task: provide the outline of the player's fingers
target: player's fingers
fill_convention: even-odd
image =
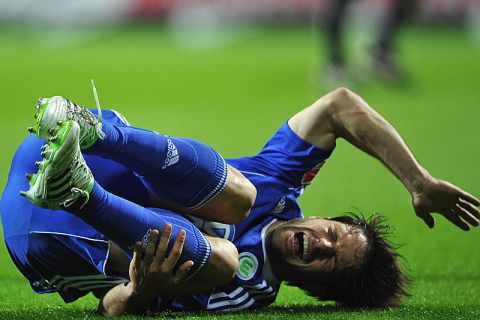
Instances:
[[[478,226],[479,224],[479,222],[477,218],[475,217],[469,212],[458,204],[456,206],[455,212],[462,217],[463,220],[467,222],[471,225],[474,226]]]
[[[142,249],[142,245],[140,241],[139,241],[135,243],[133,255],[132,262],[133,262],[133,266],[138,269],[139,268],[141,263]]]
[[[467,201],[476,206],[480,206],[480,200],[474,196],[465,191],[461,190],[460,198]]]
[[[157,252],[155,258],[156,262],[157,261],[163,262],[165,258],[168,246],[172,231],[172,225],[170,224],[166,224],[161,235],[160,241],[158,246],[157,247]]]
[[[134,279],[129,279],[132,281],[137,282],[139,277],[140,277],[140,272],[142,260],[142,245],[141,241],[139,241],[135,243],[133,255],[131,265],[131,269],[133,269],[133,273],[130,274],[133,275]]]
[[[470,228],[466,223],[462,221],[459,217],[454,211],[455,210],[451,210],[451,212],[443,215],[452,223],[461,229],[465,231],[469,231],[470,229]]]
[[[480,210],[471,203],[460,198],[458,203],[461,207],[465,209],[478,219],[480,219]]]
[[[159,233],[157,229],[152,229],[148,238],[148,241],[145,250],[144,258],[144,262],[145,266],[149,266],[152,262],[153,258],[155,254],[157,238]]]
[[[180,266],[175,274],[175,280],[179,282],[185,279],[185,278],[188,274],[189,270],[190,271],[194,264],[192,260],[190,260],[184,263]]]
[[[185,230],[181,229],[178,234],[176,238],[173,246],[168,256],[168,257],[165,261],[165,267],[168,272],[172,271],[180,256],[182,252],[184,243],[185,242],[186,234]]]
[[[417,216],[418,216],[426,223],[429,228],[433,228],[435,223],[434,220],[434,219],[428,211],[417,211]]]

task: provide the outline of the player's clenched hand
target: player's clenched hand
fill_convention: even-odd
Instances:
[[[420,191],[413,193],[413,203],[416,213],[430,228],[434,228],[434,219],[431,214],[435,212],[441,214],[454,224],[463,230],[468,231],[471,225],[475,227],[479,225],[480,213],[479,209],[477,208],[480,204],[480,200],[448,182],[431,178],[422,188]]]
[[[173,272],[174,267],[181,255],[186,235],[185,231],[181,229],[176,238],[173,246],[167,257],[167,251],[168,245],[172,232],[172,225],[166,224],[162,233],[157,247],[156,245],[159,234],[158,230],[153,229],[149,236],[147,244],[143,253],[141,242],[137,242],[135,246],[133,258],[130,264],[129,272],[133,294],[139,299],[149,301],[159,296],[163,296],[171,294],[177,284],[184,279],[190,269],[193,265],[193,261],[190,260],[184,263],[177,269],[176,273]]]

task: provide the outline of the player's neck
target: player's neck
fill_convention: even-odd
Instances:
[[[279,220],[277,221],[276,221],[270,225],[267,229],[265,234],[266,234],[267,237],[269,233],[277,227],[287,222],[288,221],[283,221]]]

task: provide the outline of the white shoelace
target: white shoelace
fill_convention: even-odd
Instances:
[[[91,79],[91,81],[94,97],[96,105],[98,112],[98,120],[101,124],[102,116],[102,111],[101,109],[99,100],[96,88],[93,79]],[[99,138],[100,137],[103,135],[99,134]],[[102,131],[101,133],[103,133]],[[101,132],[101,129],[100,130]]]

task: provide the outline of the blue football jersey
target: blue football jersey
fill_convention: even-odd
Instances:
[[[246,220],[239,224],[233,225],[207,221],[193,217],[189,217],[197,227],[207,234],[227,239],[233,242],[239,251],[239,267],[233,280],[227,285],[216,288],[207,293],[175,298],[159,300],[158,309],[169,308],[192,310],[234,311],[264,306],[272,303],[275,299],[281,282],[272,274],[265,246],[265,232],[270,225],[279,219],[286,220],[302,217],[301,210],[291,189],[287,186],[280,183],[274,178],[262,174],[242,172],[257,187],[257,198],[254,206]]]
[[[233,280],[227,285],[215,288],[209,292],[189,296],[167,299],[158,299],[158,309],[171,308],[189,310],[235,311],[265,306],[273,302],[277,295],[281,282],[273,275],[266,250],[265,237],[266,231],[271,224],[278,220],[289,220],[303,217],[302,212],[297,200],[305,188],[310,183],[331,154],[334,149],[322,150],[306,142],[296,135],[286,122],[273,136],[259,154],[254,156],[235,159],[227,159],[227,163],[242,172],[253,184],[257,190],[257,196],[253,207],[248,217],[242,223],[235,225],[229,225],[190,217],[196,226],[207,234],[224,238],[233,242],[238,250],[239,254],[239,267]]]

